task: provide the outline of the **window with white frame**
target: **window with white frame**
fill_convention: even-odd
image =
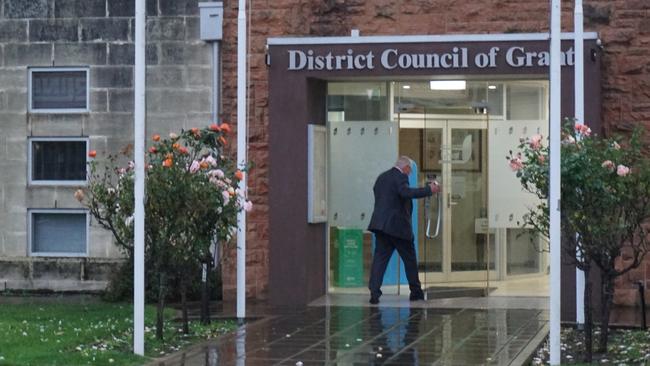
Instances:
[[[29,239],[30,253],[35,256],[86,256],[88,252],[88,236],[89,218],[87,210],[61,209],[32,209],[28,211],[29,221]]]
[[[31,113],[81,113],[89,111],[89,68],[70,68],[29,68],[29,77],[28,108]]]
[[[87,181],[87,164],[88,142],[88,138],[44,137],[42,138],[30,138],[29,142],[28,163],[29,161],[28,173],[29,183],[32,185],[85,185]]]

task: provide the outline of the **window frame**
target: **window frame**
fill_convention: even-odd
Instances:
[[[90,67],[29,67],[28,70],[27,86],[28,102],[28,112],[35,114],[61,114],[84,113],[90,112]],[[71,71],[81,71],[85,72],[86,78],[86,108],[33,108],[32,88],[33,72],[69,72]]]
[[[88,169],[89,137],[29,137],[27,147],[28,148],[27,155],[27,166],[28,186],[86,186],[88,183],[88,177],[89,171]],[[85,173],[85,180],[33,180],[33,143],[41,141],[59,141],[68,142],[81,141],[85,142],[86,147],[84,157],[86,162]]]
[[[27,225],[28,255],[34,257],[89,257],[90,216],[88,209],[27,209]],[[34,225],[33,220],[34,214],[43,214],[41,213],[50,214],[85,214],[86,222],[85,228],[86,232],[85,248],[85,252],[35,252],[33,249],[33,233]]]

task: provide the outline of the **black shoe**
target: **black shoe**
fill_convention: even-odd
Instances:
[[[417,301],[424,300],[424,295],[422,294],[418,295],[410,295],[409,300],[412,301]]]
[[[371,296],[371,299],[370,297],[369,303],[375,305],[373,304],[378,304],[379,302],[379,298],[377,297]]]

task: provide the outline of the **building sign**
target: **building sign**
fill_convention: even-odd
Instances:
[[[506,48],[494,47],[484,52],[472,53],[469,48],[461,47],[452,47],[446,52],[417,53],[407,52],[402,52],[397,48],[387,48],[379,52],[369,51],[358,52],[349,48],[345,53],[323,52],[317,52],[312,49],[304,50],[288,50],[288,71],[331,71],[354,70],[372,70],[376,68],[381,68],[385,70],[413,70],[418,69],[431,70],[442,69],[459,70],[472,68],[487,69],[506,65],[513,68],[546,67],[550,66],[550,55],[548,51],[536,51],[528,50],[522,46],[513,46]],[[562,65],[574,66],[575,53],[572,47],[562,53]]]

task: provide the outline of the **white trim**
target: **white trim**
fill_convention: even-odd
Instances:
[[[87,167],[89,148],[89,137],[29,137],[27,147],[27,168],[28,186],[86,186],[88,183],[88,165]],[[33,156],[32,152],[33,150],[32,146],[33,142],[37,142],[40,141],[55,141],[68,142],[81,141],[85,142],[86,147],[84,156],[86,160],[86,180],[33,180],[32,173],[33,169]]]
[[[89,211],[85,209],[27,209],[27,233],[28,255],[35,257],[89,257],[89,252],[90,218]],[[86,218],[86,233],[85,252],[72,253],[68,252],[64,253],[58,252],[35,252],[32,250],[33,246],[33,213],[41,214],[39,213],[53,214],[85,214]]]
[[[27,87],[28,101],[27,109],[29,113],[38,114],[61,114],[82,113],[86,113],[90,112],[90,80],[89,67],[28,67],[28,77],[27,79],[28,83]],[[35,109],[32,106],[32,74],[34,71],[39,72],[58,72],[81,71],[85,72],[86,76],[86,108],[51,108],[43,109],[39,108]]]
[[[267,39],[267,46],[286,45],[323,45],[346,44],[369,44],[392,43],[431,43],[454,42],[488,42],[511,41],[547,41],[551,38],[549,33],[515,33],[511,34],[476,34],[430,35],[367,36],[351,37],[272,37]],[[593,40],[598,39],[598,33],[594,32],[584,32],[584,40]],[[562,40],[574,40],[574,33],[570,32],[566,32],[562,34]]]

